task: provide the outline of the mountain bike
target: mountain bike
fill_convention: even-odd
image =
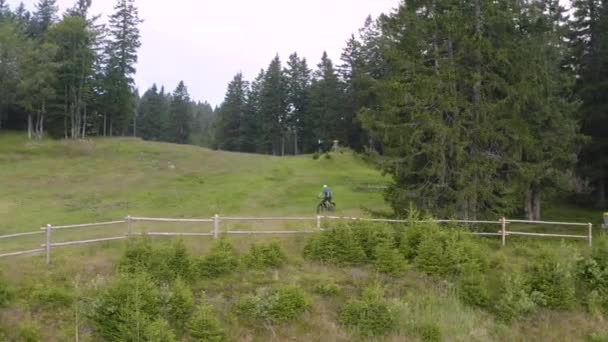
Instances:
[[[327,212],[334,212],[336,207],[336,205],[334,202],[326,201],[322,200],[318,205],[316,211],[318,212],[316,213]]]

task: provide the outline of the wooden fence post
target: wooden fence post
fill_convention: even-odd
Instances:
[[[506,246],[506,227],[507,221],[505,217],[502,217],[501,221],[502,227],[501,236],[502,234],[502,245],[503,247]]]
[[[593,229],[593,225],[590,223],[588,223],[588,237],[589,247],[592,247],[592,241],[593,237],[592,235]]]
[[[47,265],[50,265],[51,261],[51,234],[52,228],[51,224],[47,224],[46,229],[46,261]]]
[[[217,239],[219,236],[219,228],[220,230],[219,224],[220,226],[219,216],[220,215],[216,214],[213,219],[214,219],[214,226],[213,235],[214,239]]]
[[[127,224],[127,236],[129,236],[129,238],[132,234],[132,220],[130,215],[129,214],[126,218]]]
[[[321,228],[321,222],[322,216],[318,215],[317,215],[317,230],[319,230],[320,232]]]

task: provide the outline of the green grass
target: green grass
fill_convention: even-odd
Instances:
[[[338,208],[338,214],[360,215],[363,207],[377,210],[386,208],[380,193],[362,191],[360,185],[385,181],[378,171],[350,152],[332,154],[332,158],[315,160],[311,156],[277,157],[215,151],[199,147],[149,142],[128,138],[97,138],[84,141],[29,141],[22,134],[2,133],[0,139],[0,234],[33,231],[47,224],[61,225],[121,219],[127,215],[159,217],[209,217],[213,215],[266,216],[316,215],[317,196],[323,184],[331,185]],[[13,244],[40,241],[39,236],[18,240],[0,241],[0,252]],[[121,228],[105,228],[100,235],[126,230]],[[79,230],[83,237],[96,237],[96,233]],[[143,228],[166,228],[167,225],[149,225],[138,225]],[[178,229],[189,230],[188,225],[181,225]]]

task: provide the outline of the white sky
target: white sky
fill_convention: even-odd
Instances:
[[[141,94],[154,83],[161,85],[172,91],[180,80],[184,80],[193,99],[219,105],[223,99],[227,84],[237,72],[242,71],[248,80],[252,80],[262,68],[266,68],[277,52],[284,63],[293,51],[307,58],[310,67],[315,67],[325,49],[336,64],[346,40],[362,26],[367,15],[376,16],[397,6],[399,0],[177,0],[168,1],[148,0],[136,0],[140,16],[145,22],[141,25],[142,45],[139,54],[138,72],[135,78]],[[113,12],[114,0],[93,0],[92,13],[106,16]],[[71,6],[76,0],[58,0],[61,11]],[[31,12],[37,0],[24,0],[26,6]],[[19,4],[20,0],[9,0],[12,9]]]

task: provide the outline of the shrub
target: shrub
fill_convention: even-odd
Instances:
[[[432,322],[427,322],[417,327],[417,332],[423,342],[435,342],[442,341],[442,335],[441,330],[437,324]]]
[[[30,293],[30,303],[42,307],[68,307],[72,304],[74,299],[70,291],[62,287],[58,287],[50,284],[41,284],[39,283],[34,286]]]
[[[249,253],[243,256],[243,263],[249,267],[257,269],[276,268],[284,264],[286,257],[278,242],[274,241],[266,244],[252,244]]]
[[[550,256],[543,256],[539,262],[531,267],[528,271],[529,282],[533,295],[536,304],[554,309],[568,309],[573,307],[575,303],[575,282],[570,265],[559,262]]]
[[[22,323],[18,326],[17,333],[18,341],[27,342],[38,342],[42,340],[40,332],[40,328],[32,322],[27,321]]]
[[[488,278],[488,275],[473,264],[467,264],[464,268],[461,276],[458,281],[459,298],[466,304],[485,308],[490,305],[490,291],[491,285]]]
[[[529,313],[534,309],[535,305],[534,301],[530,298],[530,292],[525,283],[525,280],[518,274],[506,275],[502,277],[497,299],[495,300],[494,311],[499,319],[505,322],[510,322],[523,316]]]
[[[92,311],[89,318],[95,331],[105,340],[116,341],[132,341],[143,335],[145,328],[157,318],[160,312],[160,303],[159,294],[149,275],[142,273],[120,276],[100,293],[94,301]]]
[[[401,240],[400,250],[406,259],[413,261],[418,254],[418,248],[425,234],[431,234],[433,230],[437,229],[436,225],[432,224],[416,223],[411,223],[405,231]]]
[[[313,292],[317,294],[329,297],[333,296],[337,296],[341,291],[341,288],[337,285],[333,283],[321,283],[323,284],[318,284],[313,288]]]
[[[145,327],[144,332],[145,340],[151,342],[174,342],[178,341],[175,335],[168,322],[161,318],[159,318],[149,324]]]
[[[173,243],[171,247],[166,253],[166,260],[170,273],[169,277],[171,281],[172,280],[179,278],[186,281],[191,281],[194,277],[192,259],[182,239],[178,239]]]
[[[234,309],[236,314],[242,318],[250,318],[273,322],[286,322],[294,320],[310,308],[311,302],[310,298],[300,287],[293,285],[279,285],[269,291],[265,291],[256,295],[248,295],[243,297],[235,303]]]
[[[356,237],[352,227],[343,224],[310,237],[305,246],[304,251],[304,256],[309,259],[323,262],[327,262],[342,265],[355,265],[364,263],[367,259],[365,252],[363,248]]]
[[[169,294],[166,305],[167,317],[172,324],[178,331],[182,331],[185,325],[192,314],[194,307],[194,299],[190,289],[181,279],[177,279],[173,285]]]
[[[149,237],[145,236],[135,238],[130,238],[127,243],[127,247],[125,253],[119,262],[119,270],[126,274],[131,274],[145,270],[147,271],[150,267],[150,264],[152,260],[153,252],[150,242]]]
[[[587,306],[590,311],[598,311],[608,315],[608,238],[597,238],[591,254],[592,255],[579,261],[576,266],[576,282],[580,297],[585,297],[585,301]]]
[[[353,231],[354,235],[360,246],[362,246],[368,260],[376,260],[376,255],[377,247],[381,245],[396,245],[395,240],[395,234],[394,229],[385,224],[381,224],[365,222],[354,222],[349,224],[349,225]]]
[[[586,340],[589,342],[607,342],[608,340],[608,330],[604,330],[606,331],[600,331],[594,332],[590,334],[589,335]]]
[[[201,276],[207,278],[213,278],[229,274],[238,268],[239,263],[237,254],[233,246],[227,241],[223,239],[219,239],[211,249],[210,253],[203,258],[198,263],[198,271]]]
[[[403,256],[395,247],[388,243],[384,243],[376,247],[375,256],[376,257],[375,266],[377,271],[383,273],[393,275],[398,275],[404,272],[406,266],[406,262]]]
[[[339,316],[340,323],[346,327],[365,337],[370,337],[383,336],[395,330],[397,323],[397,315],[395,311],[384,297],[384,291],[379,285],[364,289],[361,299],[352,299],[347,302],[340,311]]]
[[[320,158],[320,154],[319,152],[315,152],[312,157],[313,157],[314,160],[318,160]]]
[[[215,315],[212,306],[205,301],[203,301],[197,308],[194,315],[188,324],[188,330],[192,338],[197,341],[220,342],[226,339],[224,330],[223,330],[219,321]]]

